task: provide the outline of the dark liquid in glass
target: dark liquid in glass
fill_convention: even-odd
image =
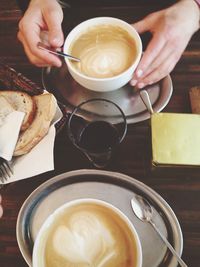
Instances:
[[[114,146],[119,143],[119,135],[117,129],[111,124],[107,122],[103,121],[95,121],[90,123],[82,130],[82,131],[80,135],[79,144],[79,146],[89,151],[100,153],[98,152],[103,152]]]

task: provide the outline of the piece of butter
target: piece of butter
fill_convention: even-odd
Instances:
[[[152,136],[152,155],[154,164],[185,165],[200,165],[200,115],[196,114],[166,113],[154,113],[151,118]]]

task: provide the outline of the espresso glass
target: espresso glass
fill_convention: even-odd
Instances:
[[[104,168],[109,162],[113,153],[124,138],[126,134],[127,128],[127,124],[125,115],[120,107],[115,103],[109,100],[103,99],[90,99],[80,104],[74,109],[69,118],[68,123],[68,135],[70,139],[77,148],[83,152],[95,167],[100,168]]]

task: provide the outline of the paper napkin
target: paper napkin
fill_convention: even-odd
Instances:
[[[54,169],[54,145],[55,137],[56,133],[55,124],[62,116],[62,112],[60,110],[57,106],[57,110],[53,121],[50,127],[47,135],[28,153],[22,156],[16,157],[14,159],[13,170],[13,174],[4,184],[13,182],[34,176]]]
[[[17,111],[13,111],[5,117],[1,117],[0,124],[0,157],[1,157],[9,161],[11,160],[19,135],[20,129],[25,113]]]

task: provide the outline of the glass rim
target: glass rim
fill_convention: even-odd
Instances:
[[[83,151],[85,151],[85,149],[79,146],[75,141],[74,135],[73,134],[71,130],[71,122],[73,117],[77,111],[82,106],[88,103],[98,101],[107,102],[114,105],[120,112],[122,116],[123,120],[123,122],[120,122],[124,124],[124,126],[123,133],[119,140],[119,145],[122,142],[127,132],[127,123],[126,116],[121,108],[114,102],[110,100],[102,98],[91,98],[93,99],[89,99],[82,102],[72,110],[71,114],[69,116],[67,123],[67,132],[70,139],[76,147],[77,147]],[[109,148],[109,150],[111,149],[113,148]]]

